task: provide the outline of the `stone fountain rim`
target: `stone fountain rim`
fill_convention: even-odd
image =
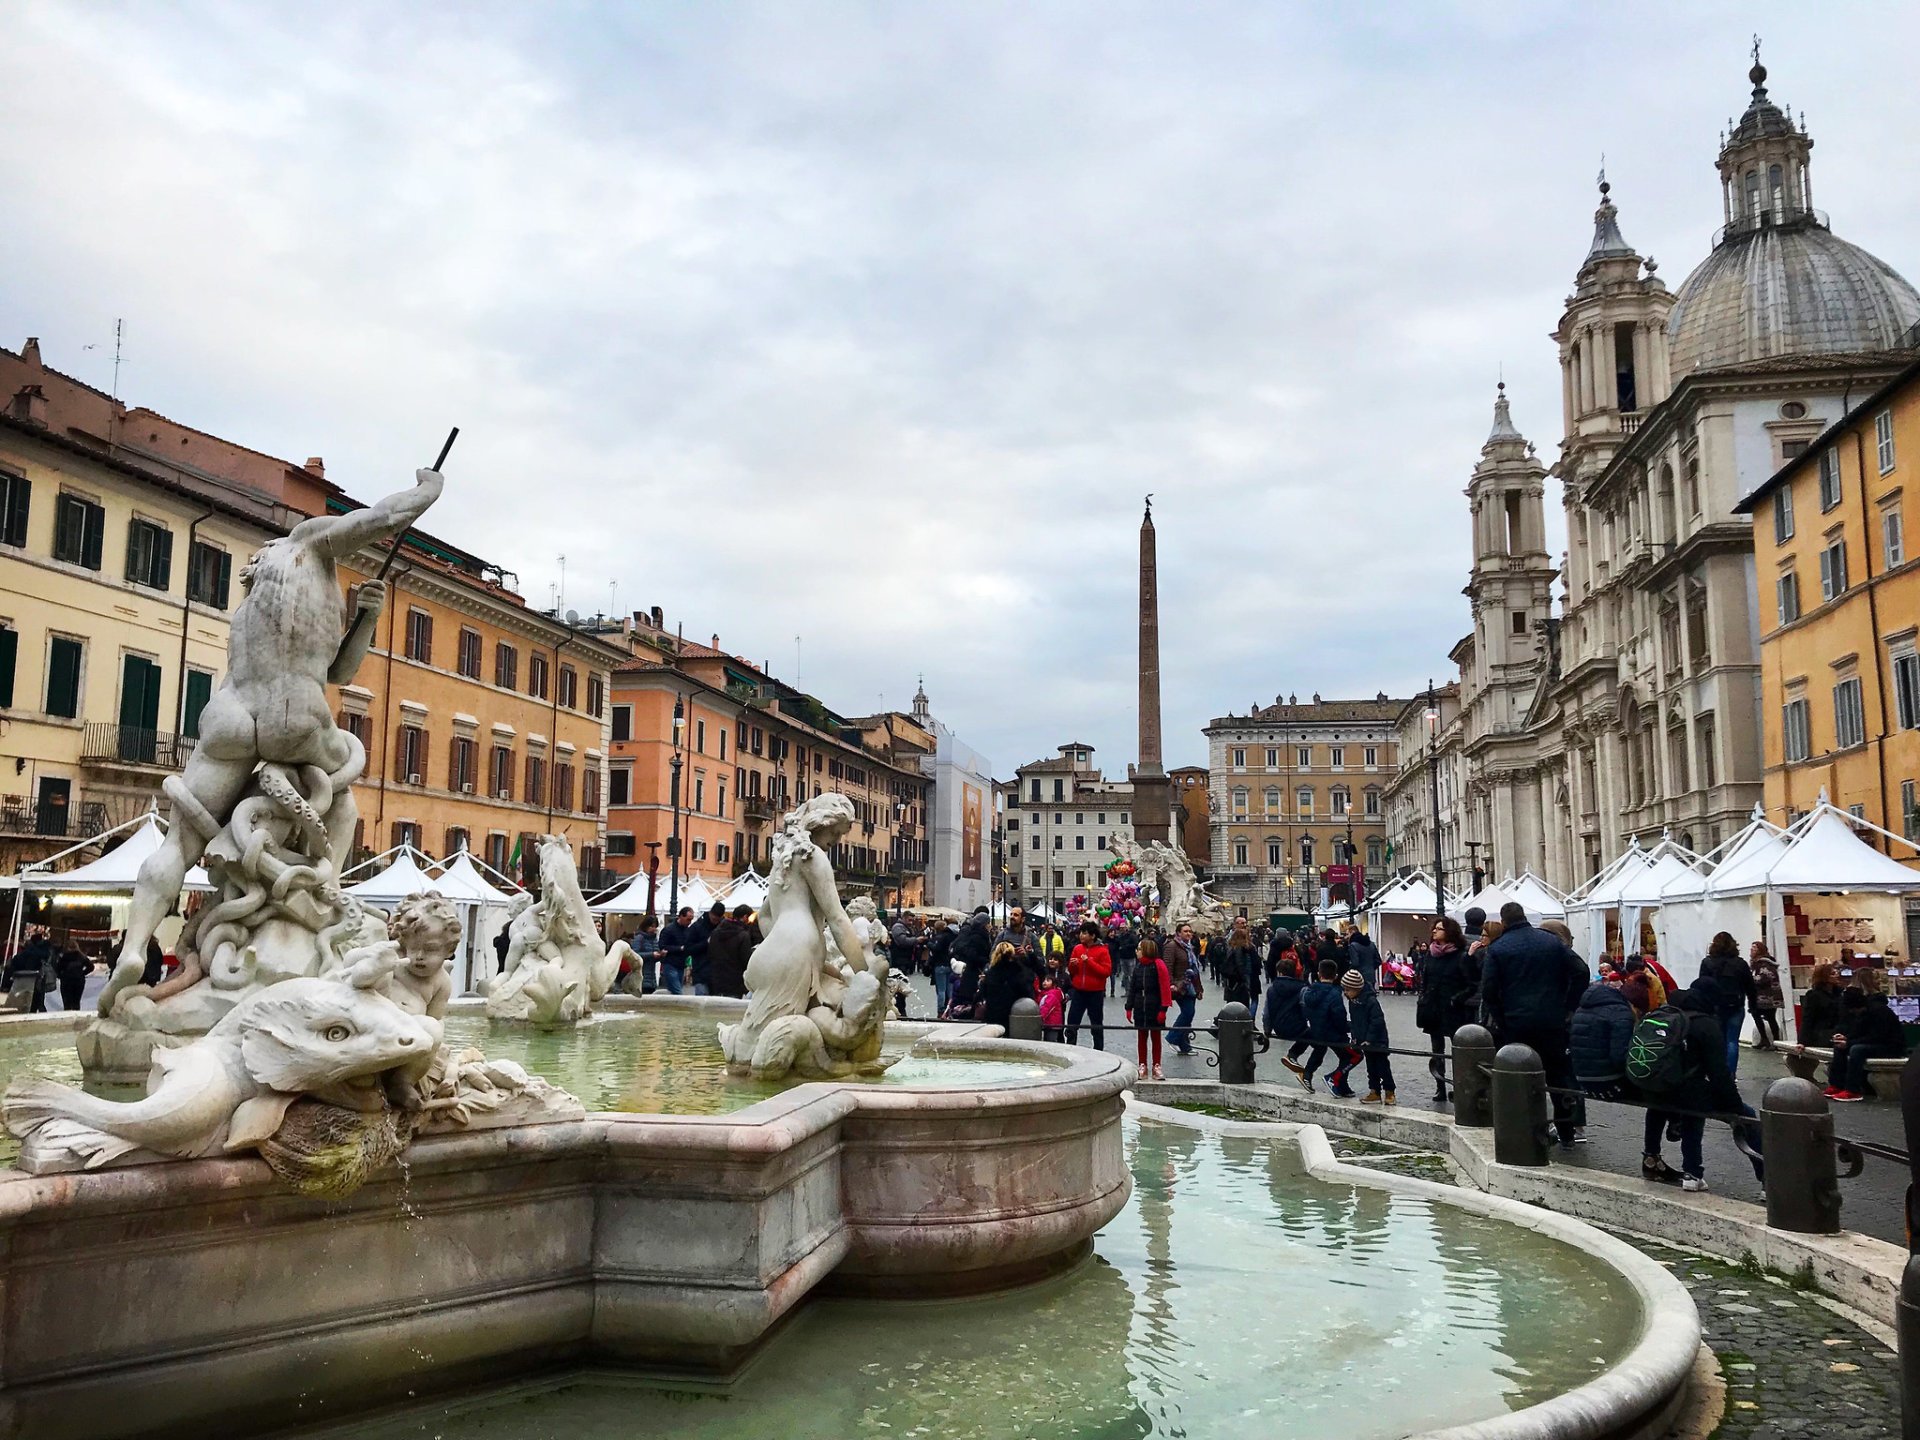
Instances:
[[[1150,1103],[1128,1095],[1127,1108],[1140,1115],[1212,1133],[1295,1142],[1311,1177],[1408,1195],[1509,1222],[1564,1243],[1612,1268],[1640,1299],[1643,1311],[1640,1337],[1621,1359],[1595,1378],[1538,1404],[1500,1416],[1421,1433],[1409,1440],[1601,1440],[1659,1434],[1685,1395],[1701,1344],[1701,1327],[1697,1307],[1684,1286],[1664,1267],[1634,1247],[1589,1223],[1513,1199],[1339,1161],[1325,1129],[1313,1123],[1237,1121]]]

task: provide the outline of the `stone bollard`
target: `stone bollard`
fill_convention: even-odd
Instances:
[[[1829,1103],[1816,1083],[1791,1076],[1774,1081],[1766,1090],[1760,1108],[1763,1145],[1766,1160],[1765,1191],[1768,1226],[1798,1233],[1830,1234],[1839,1232],[1841,1204],[1833,1126]]]
[[[1042,1039],[1042,1028],[1039,1008],[1036,1002],[1030,999],[1019,999],[1013,1003],[1005,1033],[1008,1039],[1038,1041]]]
[[[1221,1084],[1249,1085],[1255,1082],[1255,1037],[1253,1016],[1246,1006],[1236,1001],[1222,1006],[1214,1021]]]
[[[1482,1067],[1492,1065],[1496,1049],[1492,1033],[1482,1025],[1470,1024],[1460,1028],[1453,1038],[1452,1071],[1455,1124],[1483,1129],[1492,1125],[1490,1077]]]
[[[1551,1145],[1549,1097],[1543,1063],[1535,1050],[1521,1044],[1502,1046],[1494,1057],[1490,1091],[1496,1163],[1537,1168],[1549,1164]]]

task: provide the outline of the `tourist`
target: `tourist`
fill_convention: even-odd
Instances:
[[[1488,948],[1482,983],[1482,1002],[1499,1045],[1524,1044],[1539,1054],[1552,1095],[1556,1129],[1563,1146],[1584,1142],[1567,1095],[1574,1081],[1568,1055],[1568,1020],[1587,986],[1586,967],[1559,937],[1531,925],[1521,904],[1508,901],[1501,909],[1499,935]]]
[[[1198,969],[1199,961],[1195,954],[1192,925],[1181,924],[1168,947],[1167,966],[1170,979],[1172,1003],[1177,1007],[1175,1026],[1168,1032],[1167,1041],[1181,1056],[1190,1056],[1192,1052],[1191,1024],[1198,1002],[1204,995],[1204,986]]]
[[[1753,1011],[1757,1037],[1755,1049],[1772,1051],[1781,1039],[1779,1014],[1785,1003],[1778,967],[1762,941],[1754,941],[1751,947],[1749,965],[1754,978],[1755,992]]]
[[[3,976],[10,992],[16,982],[31,978],[34,982],[30,1007],[33,1012],[44,1011],[53,957],[49,936],[45,930],[35,927],[29,931],[27,940],[8,961]]]
[[[917,972],[922,952],[922,939],[904,912],[898,913],[889,931],[889,964],[891,970],[908,979]]]
[[[1395,1082],[1391,1067],[1390,1041],[1386,1020],[1375,989],[1367,984],[1365,974],[1356,967],[1347,971],[1341,981],[1347,1005],[1350,1041],[1365,1057],[1369,1089],[1361,1099],[1362,1104],[1396,1105]]]
[[[1249,920],[1244,915],[1233,918],[1229,933],[1224,942],[1213,948],[1217,956],[1215,970],[1222,986],[1221,998],[1224,1003],[1239,1003],[1251,1009],[1256,1002],[1259,958],[1251,936]]]
[[[1043,925],[1036,939],[1036,950],[1039,960],[1038,974],[1051,969],[1063,968],[1068,948],[1054,923],[1048,920]]]
[[[1299,1060],[1312,1048],[1301,1000],[1308,986],[1301,976],[1301,967],[1295,951],[1290,946],[1279,958],[1265,997],[1263,1026],[1268,1036],[1290,1042],[1290,1048],[1281,1063],[1298,1077],[1304,1073]]]
[[[146,945],[142,974],[140,983],[149,987],[160,984],[164,979],[168,968],[165,954],[156,938],[149,936]]]
[[[1476,948],[1483,936],[1486,917],[1484,909],[1476,906],[1467,909],[1463,915],[1463,933],[1468,950]]]
[[[746,994],[745,970],[753,948],[753,935],[748,923],[753,913],[750,906],[741,903],[715,926],[709,939],[707,952],[710,993],[717,996],[744,998]]]
[[[1477,1022],[1479,1009],[1479,974],[1477,958],[1469,955],[1461,926],[1450,917],[1443,916],[1434,922],[1419,979],[1419,994],[1416,1004],[1416,1026],[1429,1037],[1433,1057],[1428,1067],[1436,1083],[1435,1103],[1443,1103],[1448,1096],[1446,1057],[1448,1041],[1462,1026]]]
[[[1126,926],[1114,933],[1107,943],[1113,959],[1113,975],[1110,979],[1108,994],[1124,996],[1128,991],[1137,957],[1138,937],[1131,926]]]
[[[1380,952],[1366,932],[1352,927],[1345,936],[1349,967],[1360,971],[1369,990],[1377,992],[1382,961]]]
[[[977,1017],[982,1023],[1000,1026],[1004,1030],[1009,1026],[1012,1007],[1017,1000],[1033,998],[1033,983],[1029,969],[1020,959],[1014,945],[1003,940],[994,946],[990,967],[980,981]]]
[[[1727,1060],[1720,1015],[1723,1007],[1722,986],[1709,976],[1701,976],[1687,989],[1673,995],[1670,1008],[1648,1016],[1636,1027],[1628,1075],[1641,1098],[1661,1108],[1648,1111],[1643,1133],[1643,1179],[1662,1180],[1665,1163],[1660,1154],[1660,1135],[1666,1126],[1677,1132],[1681,1148],[1681,1188],[1699,1193],[1709,1188],[1704,1173],[1703,1138],[1707,1113],[1755,1115],[1742,1099]],[[1761,1140],[1758,1124],[1741,1127],[1747,1149],[1757,1151]],[[1763,1175],[1762,1161],[1749,1154],[1757,1178]],[[1657,1028],[1665,1032],[1657,1043],[1654,1037]]]
[[[507,918],[495,935],[492,942],[497,958],[496,973],[504,973],[506,960],[511,944],[509,931],[514,912],[510,910]]]
[[[709,995],[713,993],[711,971],[710,946],[713,933],[728,917],[723,901],[715,900],[707,913],[694,923],[689,932],[687,950],[692,991],[695,995]]]
[[[1171,976],[1156,941],[1149,937],[1139,941],[1134,969],[1130,974],[1125,1002],[1128,1021],[1137,1027],[1138,1070],[1156,1080],[1163,1079],[1162,1033],[1173,996]]]
[[[1104,1004],[1107,980],[1112,971],[1112,959],[1106,945],[1101,942],[1098,924],[1090,920],[1079,925],[1079,939],[1067,963],[1067,976],[1071,994],[1067,1017],[1066,1044],[1077,1045],[1078,1025],[1082,1018],[1090,1018],[1093,1046],[1097,1051],[1104,1048]]]
[[[659,921],[656,916],[649,914],[642,917],[637,930],[628,943],[638,962],[637,973],[629,976],[622,984],[627,993],[643,995],[654,992],[659,986],[659,965],[658,954],[660,939]]]
[[[1623,988],[1617,988],[1602,979],[1587,987],[1573,1016],[1569,1031],[1569,1057],[1576,1082],[1589,1094],[1599,1099],[1614,1100],[1625,1094],[1627,1053],[1639,1018]]]
[[[1841,1011],[1839,978],[1837,968],[1832,962],[1816,965],[1812,973],[1810,987],[1801,997],[1801,1011],[1797,1027],[1797,1036],[1801,1046],[1827,1047],[1833,1043],[1833,1038],[1840,1029]]]
[[[72,1012],[80,1009],[87,976],[94,967],[93,962],[75,946],[70,943],[59,952],[55,965],[63,1009]]]
[[[1348,1082],[1348,1073],[1360,1059],[1360,1052],[1351,1046],[1347,1008],[1338,978],[1340,972],[1332,958],[1318,961],[1317,982],[1308,987],[1301,998],[1302,1009],[1312,1047],[1306,1063],[1298,1072],[1303,1087],[1311,1093],[1315,1074],[1330,1050],[1336,1065],[1328,1078],[1329,1092],[1339,1098],[1355,1098]]]
[[[1017,906],[1010,909],[1008,922],[996,939],[996,944],[1003,943],[1012,946],[1016,960],[1027,967],[1036,983],[1046,972],[1040,954],[1041,934],[1030,926],[1025,910]]]
[[[1739,1041],[1746,1014],[1757,1004],[1756,986],[1751,968],[1739,951],[1737,941],[1729,932],[1721,931],[1713,935],[1707,954],[1700,963],[1699,974],[1716,981],[1722,1009],[1719,1016],[1725,1037],[1729,1070],[1737,1073],[1739,1058]]]
[[[988,963],[991,947],[991,929],[988,908],[981,904],[957,930],[949,951],[949,961],[956,982],[963,969],[974,973],[976,986]]]
[[[1044,1040],[1059,1044],[1064,1038],[1064,1021],[1066,1006],[1065,994],[1060,984],[1050,977],[1044,984],[1038,1001]]]
[[[674,919],[661,930],[658,949],[661,987],[673,995],[682,995],[685,983],[694,912],[690,906],[681,906]]]
[[[1830,1100],[1847,1103],[1860,1101],[1872,1092],[1868,1079],[1869,1061],[1878,1058],[1902,1058],[1907,1054],[1900,1020],[1892,1012],[1878,971],[1862,970],[1860,989],[1849,988],[1844,994],[1839,1032],[1833,1036],[1833,1052],[1828,1068],[1829,1086],[1825,1093]]]
[[[935,1014],[944,1016],[949,1002],[953,976],[951,958],[956,933],[944,917],[937,917],[933,923],[929,946],[929,958],[936,1001]]]
[[[1637,954],[1626,958],[1622,966],[1623,988],[1635,1010],[1644,1015],[1667,1004],[1668,991],[1658,975],[1649,967],[1643,957]]]

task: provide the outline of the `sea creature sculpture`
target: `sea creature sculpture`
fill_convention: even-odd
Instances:
[[[146,1098],[130,1103],[102,1099],[46,1079],[15,1080],[4,1101],[5,1126],[22,1141],[21,1167],[37,1173],[161,1159],[202,1157],[254,1148],[277,1131],[288,1107],[303,1095],[346,1110],[373,1112],[388,1107],[389,1075],[420,1075],[431,1064],[439,1040],[438,1025],[404,1010],[378,992],[391,967],[360,966],[346,979],[296,978],[260,989],[238,1004],[205,1036],[183,1047],[157,1051]]]
[[[814,796],[786,816],[774,840],[768,896],[759,913],[766,935],[747,964],[748,1009],[739,1023],[719,1026],[719,1040],[731,1071],[778,1080],[789,1073],[827,1077],[884,1070],[880,1054],[887,1001],[888,962],[879,954],[877,921],[857,922],[838,898],[829,855],[851,827],[855,812],[847,796],[831,793]]]
[[[542,1026],[573,1024],[586,1017],[611,986],[630,948],[621,940],[610,951],[601,940],[580,887],[570,845],[563,837],[545,836],[539,846],[541,898],[515,915],[509,927],[509,947],[505,970],[485,988],[489,1018],[523,1021]]]

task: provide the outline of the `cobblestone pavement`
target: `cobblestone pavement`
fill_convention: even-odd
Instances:
[[[1900,1166],[1870,1157],[1861,1176],[1842,1182],[1844,1225],[1861,1233],[1905,1245],[1904,1199],[1908,1176]],[[1638,1172],[1642,1146],[1642,1111],[1594,1102],[1588,1106],[1588,1145],[1556,1149],[1553,1162],[1626,1174]],[[1709,1125],[1704,1150],[1707,1177],[1714,1191],[1757,1205],[1765,1196],[1746,1159],[1735,1149],[1726,1125]],[[1903,1148],[1906,1143],[1898,1104],[1874,1101],[1834,1107],[1838,1134]],[[1420,1059],[1394,1055],[1398,1103],[1406,1108],[1451,1110],[1434,1104],[1434,1084]],[[1777,1054],[1745,1050],[1737,1076],[1744,1096],[1756,1109],[1767,1084],[1787,1073]],[[1423,1048],[1427,1038],[1416,1027],[1413,997],[1387,994],[1381,997],[1394,1046],[1405,1049]],[[1163,1068],[1169,1079],[1218,1079],[1218,1072],[1208,1064],[1212,1037],[1197,1033],[1191,1058],[1166,1051]],[[1296,1085],[1271,1052],[1257,1058],[1257,1076],[1263,1082]],[[933,1013],[932,985],[924,976],[915,978],[911,1014],[922,1017]],[[1104,1035],[1106,1051],[1134,1058],[1137,1037],[1131,1031],[1109,1031]],[[1211,994],[1199,1006],[1195,1023],[1209,1023],[1219,1004]],[[1108,1018],[1124,1021],[1122,1002],[1117,997],[1107,1000]],[[1663,1146],[1668,1162],[1678,1168],[1677,1143]],[[1079,1043],[1091,1044],[1091,1034],[1082,1030]]]

